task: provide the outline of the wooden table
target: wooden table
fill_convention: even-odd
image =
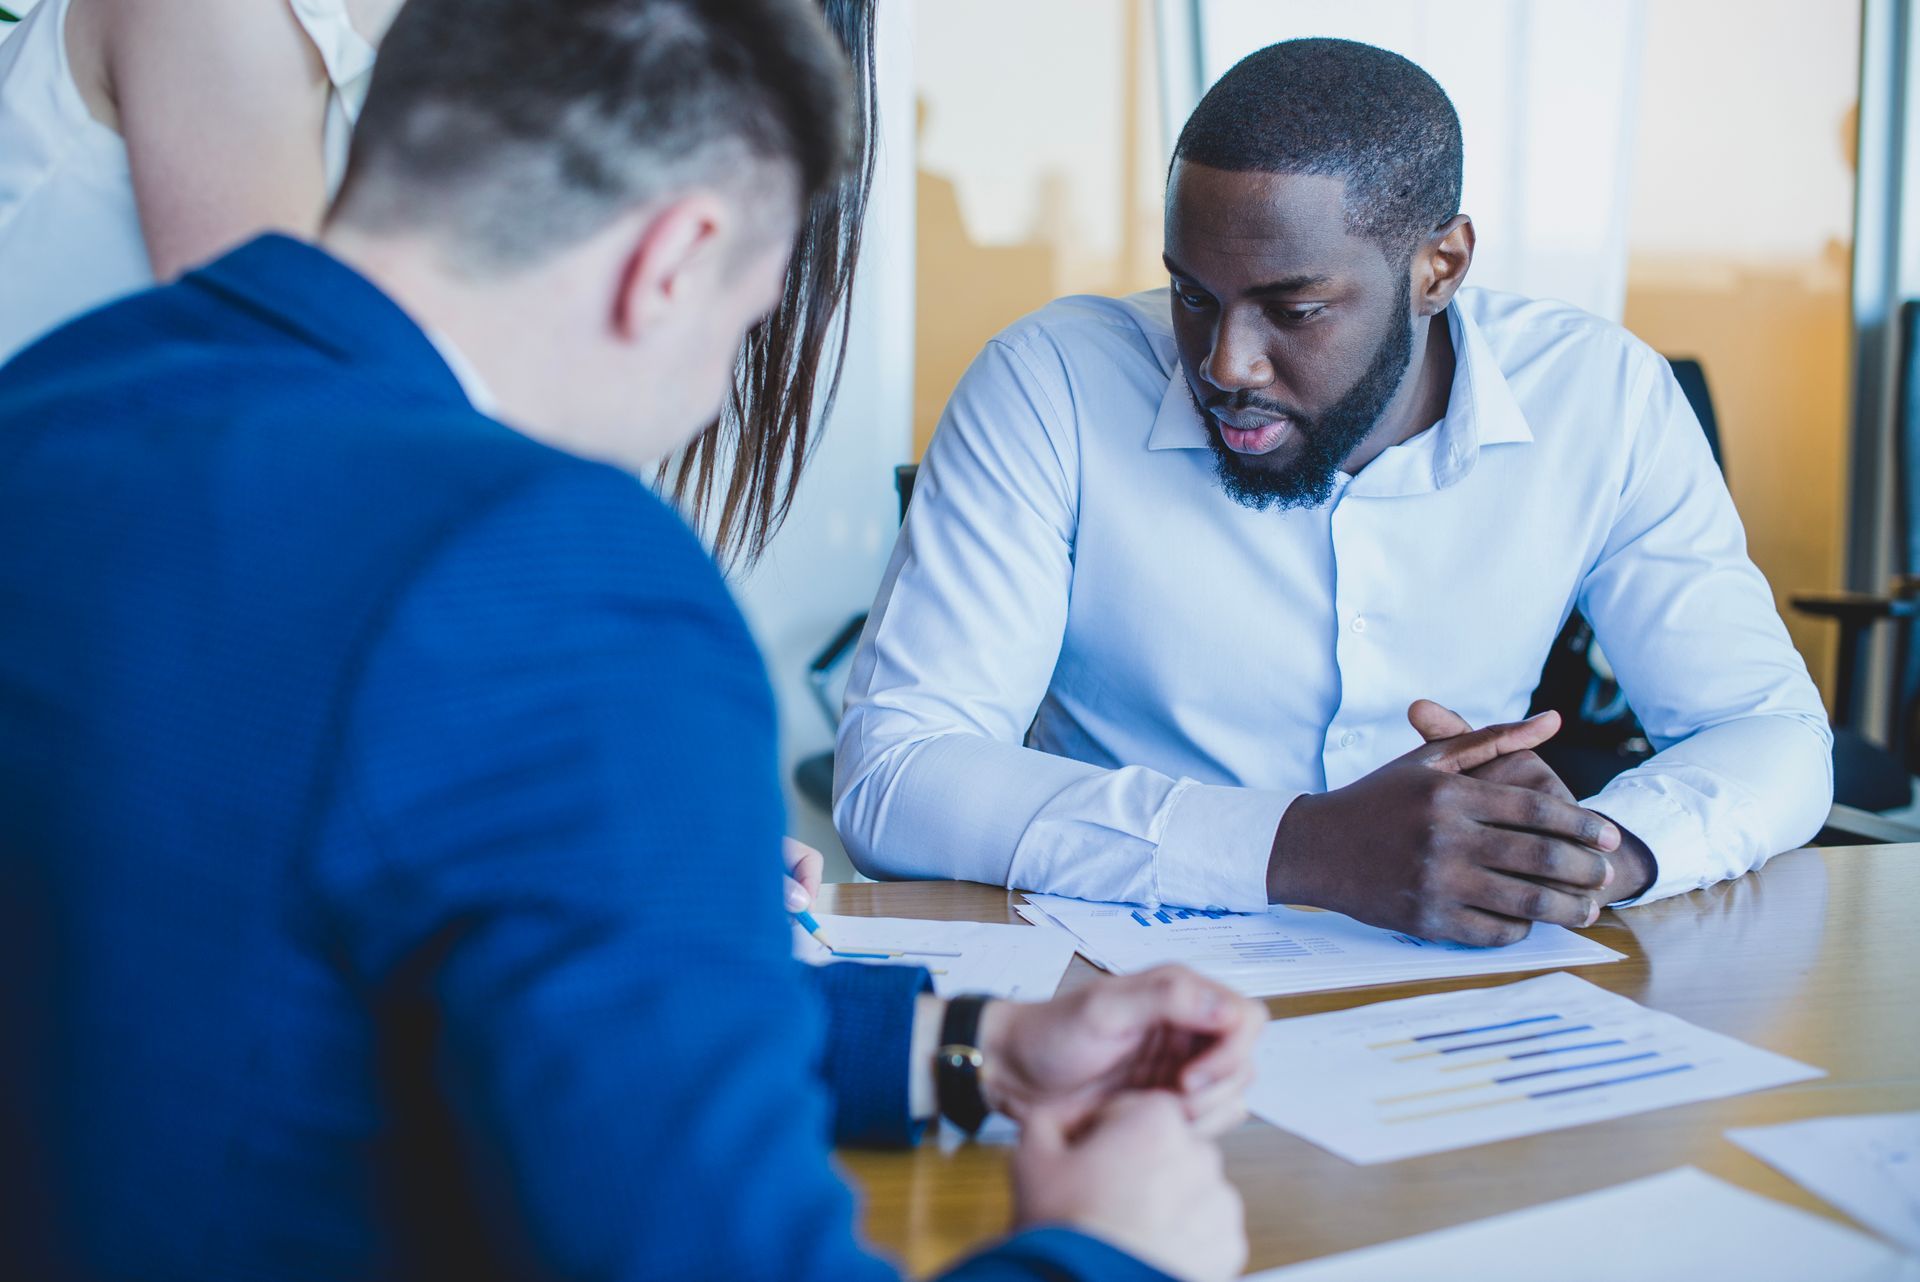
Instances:
[[[1262,1121],[1250,1120],[1223,1139],[1228,1171],[1247,1201],[1252,1269],[1266,1268],[1376,1243],[1586,1192],[1689,1163],[1761,1194],[1842,1220],[1846,1218],[1723,1138],[1727,1128],[1830,1115],[1920,1108],[1920,847],[1887,845],[1792,851],[1742,880],[1603,918],[1586,933],[1629,959],[1575,972],[1608,990],[1827,1070],[1826,1078],[1745,1096],[1677,1107],[1552,1133],[1369,1167],[1352,1165]],[[1009,1216],[1005,1149],[974,1144],[944,1156],[931,1141],[908,1153],[842,1153],[842,1162],[864,1198],[864,1231],[871,1243],[923,1276],[1004,1232]],[[820,906],[838,913],[1017,923],[1010,892],[970,882],[828,886]],[[1275,1017],[1314,1013],[1416,994],[1512,982],[1517,976],[1494,976],[1269,999]],[[1062,989],[1088,982],[1097,972],[1076,956]]]

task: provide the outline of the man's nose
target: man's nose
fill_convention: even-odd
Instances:
[[[1263,388],[1273,382],[1273,369],[1264,349],[1250,327],[1226,314],[1216,327],[1210,350],[1201,370],[1202,377],[1210,384],[1224,391],[1233,391]]]

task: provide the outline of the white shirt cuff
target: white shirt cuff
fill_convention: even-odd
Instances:
[[[1183,907],[1258,912],[1267,909],[1266,879],[1273,843],[1281,817],[1298,794],[1185,782],[1172,800],[1154,852],[1154,882],[1161,902]]]
[[[1652,853],[1656,868],[1654,880],[1642,894],[1607,905],[1615,908],[1633,906],[1695,890],[1720,878],[1708,865],[1709,838],[1698,815],[1679,804],[1663,790],[1629,779],[1615,781],[1599,794],[1579,804],[1605,816],[1641,840]]]

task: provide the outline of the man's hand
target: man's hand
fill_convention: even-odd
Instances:
[[[1611,821],[1546,791],[1473,774],[1546,741],[1560,727],[1557,714],[1549,712],[1523,722],[1493,726],[1428,743],[1345,787],[1296,799],[1282,817],[1271,854],[1268,882],[1270,900],[1331,908],[1371,924],[1478,946],[1506,945],[1524,938],[1534,920],[1578,928],[1592,923],[1604,903],[1623,897],[1606,854],[1620,848],[1623,835]],[[1531,768],[1523,761],[1503,768],[1517,777]]]
[[[1176,1097],[1161,1091],[1120,1093],[1074,1127],[1046,1108],[1028,1114],[1012,1163],[1016,1226],[1066,1224],[1103,1239],[1168,1274],[1192,1282],[1223,1282],[1238,1276],[1247,1259],[1243,1202],[1223,1172],[1219,1148],[1185,1117]]]
[[[1491,763],[1468,772],[1476,778],[1528,788],[1573,804],[1577,800],[1556,773],[1530,749],[1502,755]],[[1632,898],[1645,891],[1656,877],[1657,867],[1650,849],[1636,836],[1622,828],[1620,846],[1607,854],[1614,873],[1606,885],[1611,902]],[[1409,721],[1429,744],[1472,732],[1472,726],[1458,714],[1431,700],[1416,700],[1409,709]]]
[[[783,857],[787,870],[785,880],[785,906],[788,912],[800,912],[809,908],[818,893],[824,870],[824,858],[819,851],[790,837],[783,839]]]
[[[1244,1117],[1243,1094],[1253,1074],[1252,1047],[1267,1019],[1266,1008],[1184,968],[1168,966],[1134,976],[1103,978],[1044,1003],[991,1002],[982,1013],[981,1040],[986,1063],[981,1087],[991,1108],[1025,1122],[1044,1111],[1058,1128],[1073,1131],[1108,1099],[1124,1091],[1159,1090],[1179,1105],[1188,1121],[1203,1134],[1218,1134]]]
[[[1486,764],[1465,772],[1474,778],[1529,789],[1571,804],[1577,800],[1556,772],[1531,749],[1520,749],[1502,754]],[[1472,733],[1473,726],[1455,712],[1431,700],[1415,700],[1408,710],[1408,721],[1427,743],[1435,743]],[[1551,712],[1541,714],[1541,720],[1551,716],[1555,732],[1560,727],[1559,713]]]

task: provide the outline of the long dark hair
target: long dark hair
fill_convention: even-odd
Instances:
[[[852,159],[842,177],[816,194],[804,210],[778,306],[745,337],[727,407],[681,454],[661,465],[662,487],[698,527],[709,530],[722,563],[750,563],[760,556],[786,516],[810,450],[814,424],[831,413],[844,363],[853,281],[874,168],[877,134],[874,55],[875,0],[821,0],[822,13],[849,55],[854,95]]]

